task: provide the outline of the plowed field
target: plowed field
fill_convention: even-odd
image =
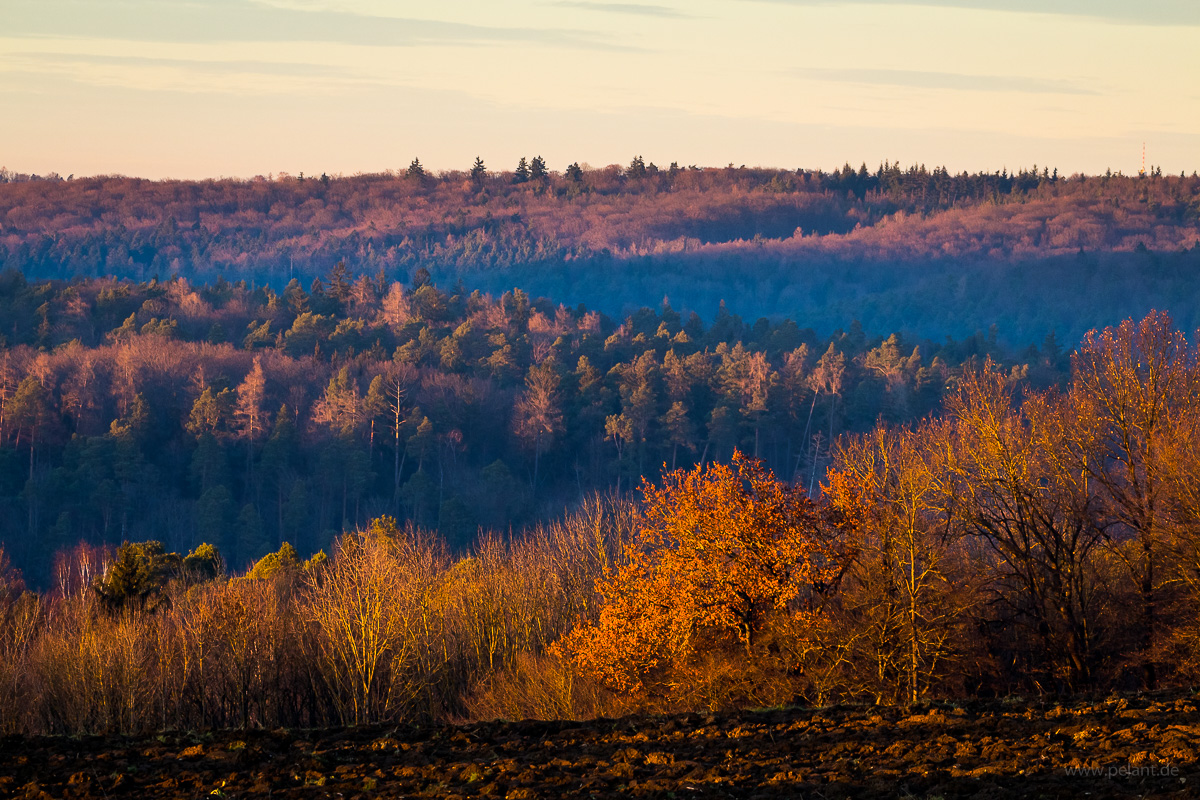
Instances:
[[[8,737],[0,740],[0,796],[72,798],[444,797],[539,798],[624,796],[673,798],[1028,797],[1200,797],[1200,712],[1191,693],[1056,704],[993,702],[911,708],[855,706],[629,718],[583,722],[496,722],[456,726],[371,726],[323,730],[240,731],[136,737]]]

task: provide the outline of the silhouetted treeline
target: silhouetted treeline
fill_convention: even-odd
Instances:
[[[550,172],[537,157],[516,170],[428,173],[417,164],[402,173],[189,182],[108,177],[0,182],[0,264],[34,278],[117,277],[212,281],[219,275],[282,288],[292,276],[307,284],[342,261],[356,272],[406,277],[422,266],[446,285],[461,277],[469,286],[497,292],[514,284],[551,297],[569,297],[610,314],[658,301],[666,291],[678,307],[711,314],[722,297],[747,315],[802,316],[824,334],[854,317],[873,330],[904,330],[927,336],[965,335],[996,322],[1023,347],[1055,328],[1073,338],[1117,318],[1144,313],[1191,289],[1200,216],[1200,177],[1061,176],[1044,168],[972,174],[886,164],[831,172],[750,168],[660,168],[636,158],[630,165]],[[1061,281],[1038,280],[1048,259],[1054,273],[1123,284],[1120,295],[1091,298],[1077,321],[1041,294],[1061,291]],[[1010,291],[1029,292],[1034,319],[1023,313],[1030,303],[1004,302],[991,315],[971,302],[982,290],[1005,300]],[[935,310],[966,298],[965,323],[948,327]],[[898,305],[907,306],[900,327],[887,314]],[[1120,279],[1132,273],[1149,279],[1127,285]],[[1192,257],[1176,264],[1173,255],[1190,248]],[[858,273],[854,283],[843,280],[848,265]],[[1144,254],[1166,257],[1160,265]]]
[[[17,272],[0,275],[0,540],[31,582],[46,585],[53,553],[81,539],[96,544],[155,539],[182,553],[206,541],[217,545],[230,566],[238,569],[288,540],[307,553],[328,546],[336,533],[384,513],[441,531],[456,549],[469,544],[479,526],[502,530],[553,514],[597,490],[626,491],[661,468],[728,458],[735,447],[764,459],[777,472],[814,487],[828,462],[830,441],[844,430],[864,430],[880,418],[908,421],[938,408],[943,390],[969,358],[1005,357],[993,333],[937,344],[867,336],[857,324],[824,339],[790,321],[748,323],[723,309],[710,323],[670,308],[643,309],[621,321],[510,291],[498,297],[436,288],[422,272],[407,286],[336,269],[306,289],[294,280],[282,291],[220,281],[197,287],[182,279],[141,284],[110,279],[28,283]],[[1052,338],[1009,359],[1042,385],[1060,380],[1066,361]]]

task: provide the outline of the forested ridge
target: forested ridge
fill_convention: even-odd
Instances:
[[[468,552],[453,553],[436,533],[385,515],[339,535],[330,552],[304,559],[289,544],[232,573],[211,544],[173,553],[159,541],[127,542],[115,549],[80,543],[57,559],[53,588],[35,594],[0,556],[0,729],[15,732],[122,732],[505,718],[590,718],[628,713],[852,702],[911,704],[1028,693],[1050,698],[1078,693],[1191,686],[1200,672],[1200,511],[1195,478],[1200,471],[1200,350],[1162,312],[1090,334],[1071,357],[1070,377],[1063,385],[1036,389],[1024,374],[986,360],[960,370],[939,414],[906,425],[882,421],[866,432],[841,436],[818,494],[772,473],[763,461],[735,450],[730,458],[662,471],[632,493],[586,499],[565,515],[512,536],[484,533]],[[1193,756],[1188,745],[1160,756],[1141,753],[1139,764]],[[1075,766],[1098,757],[1081,749]]]
[[[112,279],[28,282],[17,272],[0,276],[0,438],[0,541],[37,586],[50,582],[54,554],[82,540],[95,545],[154,539],[183,552],[205,542],[217,545],[229,568],[240,569],[287,540],[307,554],[328,546],[337,533],[383,513],[442,532],[456,550],[470,546],[480,526],[503,532],[554,515],[596,491],[628,491],[661,468],[729,458],[735,447],[763,459],[776,471],[814,489],[829,461],[831,440],[845,430],[864,430],[880,418],[902,422],[933,412],[965,363],[991,356],[1040,386],[1062,381],[1067,360],[1055,337],[1019,353],[1006,353],[990,334],[937,343],[867,336],[857,324],[824,338],[789,321],[748,323],[725,309],[708,322],[665,305],[615,320],[581,306],[570,308],[514,290],[497,297],[435,286],[423,270],[407,285],[335,269],[304,290],[295,279],[281,291],[220,280],[196,287],[183,279],[137,283]]]
[[[832,171],[656,166],[635,158],[629,165],[552,171],[536,156],[513,171],[495,171],[478,162],[472,170],[431,174],[415,162],[405,171],[344,177],[279,175],[248,180],[151,181],[119,176],[32,180],[3,171],[0,183],[0,264],[39,279],[113,275],[141,280],[179,275],[201,283],[223,277],[282,288],[292,276],[307,284],[342,262],[355,272],[405,279],[422,266],[447,286],[461,277],[468,286],[498,293],[513,286],[616,314],[670,296],[676,307],[710,316],[722,298],[745,315],[801,318],[824,335],[856,318],[869,330],[900,330],[922,336],[965,336],[996,322],[1008,340],[1025,347],[1054,330],[1071,340],[1122,317],[1142,315],[1182,294],[1193,295],[1200,212],[1200,177],[1149,175],[1062,176],[1044,167],[972,174],[889,164]]]

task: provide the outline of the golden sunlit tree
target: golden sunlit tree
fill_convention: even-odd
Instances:
[[[1159,677],[1153,652],[1158,647],[1163,588],[1176,578],[1174,566],[1175,522],[1171,513],[1176,498],[1195,482],[1194,470],[1179,481],[1179,466],[1188,463],[1186,449],[1197,428],[1196,398],[1200,395],[1200,377],[1196,352],[1166,313],[1154,311],[1140,321],[1127,320],[1119,326],[1088,334],[1078,352],[1073,355],[1070,400],[1076,419],[1088,421],[1081,437],[1082,449],[1095,451],[1096,456],[1082,461],[1100,499],[1112,549],[1136,585],[1139,598],[1140,654],[1145,684],[1153,689]]]
[[[694,678],[696,655],[719,648],[741,650],[744,662],[761,656],[760,639],[776,618],[804,618],[816,613],[820,593],[836,576],[837,566],[827,542],[829,519],[800,489],[777,480],[761,463],[735,452],[732,464],[711,464],[665,474],[661,488],[647,482],[642,485],[643,505],[638,532],[623,565],[597,583],[603,601],[596,623],[581,627],[560,642],[559,650],[615,691],[672,695]]]
[[[960,549],[956,547],[959,532],[945,470],[945,425],[931,421],[919,429],[878,427],[865,435],[846,438],[838,445],[826,495],[835,506],[862,517],[856,522],[855,553],[842,587],[839,605],[845,616],[841,635],[854,659],[861,689],[881,699],[916,701],[946,680],[952,661],[961,657],[964,616],[973,599],[966,585]]]
[[[1098,522],[1097,500],[1089,485],[1089,471],[1081,467],[1071,441],[1078,422],[1075,410],[1057,393],[1025,393],[1018,407],[1013,382],[989,361],[981,371],[965,375],[960,393],[948,401],[949,423],[953,426],[949,472],[961,501],[958,511],[971,534],[984,546],[983,568],[991,573],[997,608],[1008,607],[1011,621],[1029,623],[1032,637],[1019,636],[1019,647],[1026,650],[1032,640],[1038,644],[1028,652],[1031,666],[1044,673],[1029,676],[1039,685],[1048,680],[1057,689],[1075,690],[1089,684],[1094,677],[1097,618],[1104,599],[1097,566],[1105,531]]]
[[[340,539],[336,556],[327,568],[310,572],[306,616],[318,629],[317,655],[320,669],[344,723],[357,724],[385,720],[400,714],[415,695],[406,677],[415,669],[419,655],[422,610],[438,558],[435,548],[409,538],[397,528],[394,518],[380,517],[363,533],[349,533]]]

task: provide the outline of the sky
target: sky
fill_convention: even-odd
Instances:
[[[575,162],[598,167],[643,156],[647,163],[823,169],[887,161],[979,171],[1049,166],[1063,173],[1138,172],[1142,158],[1172,174],[1200,169],[1200,2],[1196,0],[890,0],[656,0],[642,3],[587,0],[0,0],[0,165],[16,172],[188,178],[401,171],[416,157],[430,170],[467,170],[478,155],[491,169],[512,169],[520,157],[543,156],[553,171]]]

